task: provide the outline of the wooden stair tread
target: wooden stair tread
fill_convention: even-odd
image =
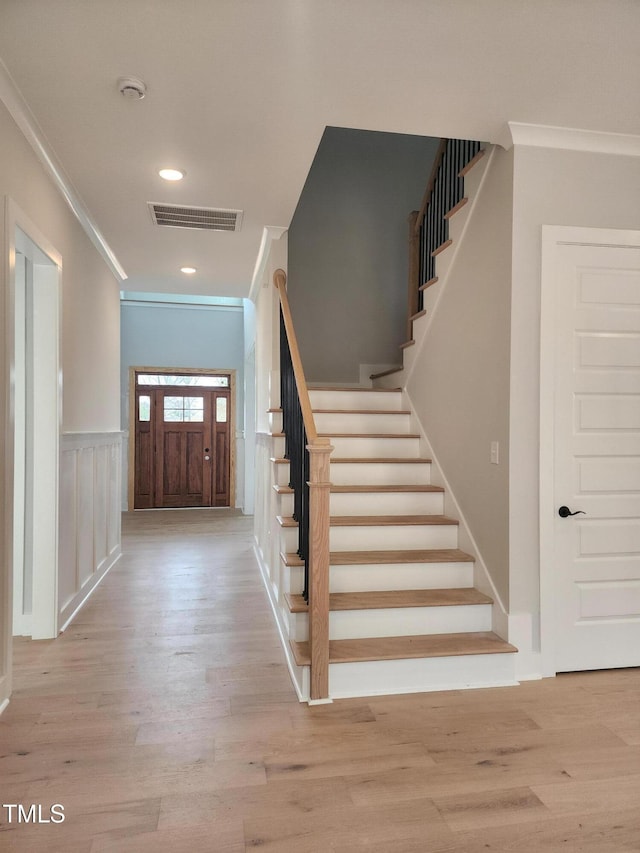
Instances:
[[[435,276],[434,277],[430,279],[421,285],[420,284],[419,290],[422,291],[426,290],[429,287],[437,283],[439,279],[437,278],[439,277]]]
[[[458,525],[459,521],[442,515],[378,515],[334,516],[330,517],[330,526],[338,527],[353,526],[373,526],[377,527],[392,526],[418,526],[441,525]],[[277,515],[277,520],[281,527],[298,527],[298,523],[290,516],[283,516]]]
[[[415,525],[458,525],[459,521],[442,515],[431,515],[424,514],[420,515],[388,515],[336,516],[330,518],[330,524],[334,526],[381,526],[404,525],[408,526]]]
[[[331,464],[338,463],[398,463],[421,464],[430,464],[432,460],[427,458],[401,457],[340,457],[336,458],[332,456],[330,459]],[[271,457],[270,461],[275,464],[288,464],[290,460],[283,458]]]
[[[474,557],[459,549],[413,549],[411,550],[388,550],[342,551],[330,552],[329,559],[330,565],[366,565],[370,564],[381,565],[395,565],[414,563],[445,563],[474,562]],[[297,553],[281,553],[281,558],[286,566],[302,566],[303,562]]]
[[[372,438],[381,439],[385,438],[396,439],[416,439],[420,438],[419,434],[411,433],[358,433],[350,432],[346,433],[332,432],[326,432],[322,433],[318,433],[318,437],[331,438]]]
[[[330,490],[333,493],[403,493],[407,492],[428,493],[444,493],[444,488],[440,486],[417,484],[393,485],[348,485],[332,484]]]
[[[339,611],[421,607],[436,607],[492,604],[494,600],[473,588],[394,590],[358,592],[330,593],[329,607],[330,611]],[[291,613],[308,613],[308,605],[302,595],[286,594],[286,598]]]
[[[415,321],[421,317],[426,315],[427,313],[426,309],[423,309],[410,316],[410,321],[414,322]]]
[[[451,245],[452,245],[452,239],[448,239],[442,243],[431,252],[432,257],[435,257],[441,253]]]
[[[389,369],[378,373],[371,374],[369,378],[373,380],[387,376],[404,370],[404,366],[397,366]],[[377,389],[372,389],[378,391],[388,390],[386,389],[381,388]]]
[[[473,167],[485,154],[485,149],[480,149],[476,154],[458,173],[459,177],[464,177]]]
[[[339,551],[330,553],[330,565],[387,564],[450,562],[473,562],[475,558],[459,549],[395,549],[393,550]]]
[[[313,409],[314,414],[338,414],[361,415],[371,414],[376,415],[409,415],[411,414],[410,410],[377,409],[376,410],[370,409]]]
[[[341,663],[365,661],[474,655],[514,653],[517,649],[492,632],[469,632],[450,634],[420,635],[394,637],[334,640],[329,642],[329,663]],[[308,642],[290,641],[297,665],[310,665]]]
[[[399,348],[404,349],[408,348],[414,345],[415,345],[415,340],[411,339],[399,345]]]
[[[467,197],[463,197],[459,202],[446,213],[444,215],[443,219],[450,219],[469,202]]]
[[[396,388],[375,388],[359,386],[320,385],[308,384],[308,391],[346,391],[351,392],[355,391],[360,392],[387,393],[396,393],[402,390],[400,387]]]
[[[352,493],[356,494],[365,493],[444,493],[444,488],[440,486],[416,484],[396,485],[349,485],[331,484],[330,492],[338,494],[343,493]],[[294,490],[290,486],[286,485],[275,484],[273,487],[277,494],[293,494]]]
[[[403,457],[332,457],[330,459],[330,464],[339,463],[398,463],[421,464],[430,464],[432,460],[427,458]]]

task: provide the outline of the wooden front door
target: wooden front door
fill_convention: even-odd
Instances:
[[[136,388],[135,487],[135,508],[154,508],[230,506],[230,392],[228,388],[214,388],[166,386],[158,388]]]

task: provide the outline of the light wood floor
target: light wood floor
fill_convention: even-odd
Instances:
[[[409,853],[478,853],[582,851],[609,853],[640,850],[640,670],[627,670],[570,675],[511,688],[348,700],[311,708],[296,701],[251,550],[251,520],[222,511],[168,511],[124,516],[125,555],[72,625],[56,642],[16,642],[14,701],[0,718],[0,803],[64,804],[66,821],[58,825],[7,825],[5,810],[0,809],[0,851],[62,853],[238,853],[254,849],[287,853]]]

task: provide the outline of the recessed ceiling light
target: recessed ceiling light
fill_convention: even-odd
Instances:
[[[196,273],[196,268],[186,266],[181,268],[181,272],[185,274],[191,275]]]
[[[186,173],[183,171],[171,168],[164,168],[159,171],[159,176],[168,181],[178,181],[183,179]]]

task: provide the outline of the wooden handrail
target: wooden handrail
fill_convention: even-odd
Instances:
[[[274,285],[278,292],[287,335],[302,414],[308,441],[312,444],[316,442],[318,437],[301,360],[286,289],[286,273],[281,269],[277,269],[273,277]]]
[[[293,370],[300,409],[307,440],[309,508],[308,517],[308,557],[307,561],[308,583],[306,590],[308,597],[310,668],[310,697],[312,701],[326,700],[329,696],[329,569],[330,465],[329,458],[333,449],[327,438],[318,437],[287,296],[285,271],[278,269],[274,274],[274,284],[278,292],[281,309],[282,323],[287,339],[289,353],[287,360]],[[284,409],[286,400],[281,400]]]
[[[434,159],[430,175],[426,187],[421,206],[418,212],[414,226],[414,233],[419,234],[422,221],[429,202],[436,178],[438,170],[444,156],[448,140],[445,138],[441,138],[439,146]]]

